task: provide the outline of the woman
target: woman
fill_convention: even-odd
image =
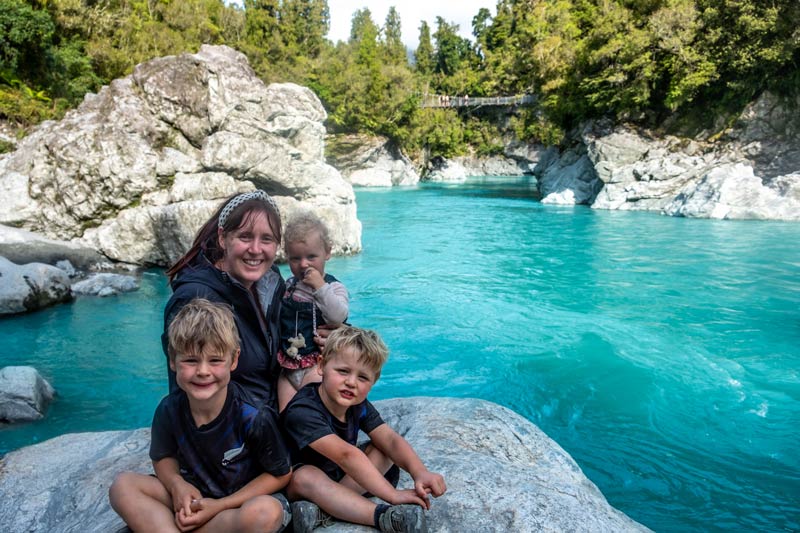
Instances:
[[[231,196],[223,203],[214,215],[199,231],[190,250],[167,271],[174,292],[164,311],[164,333],[162,337],[162,346],[167,354],[167,329],[172,319],[185,304],[197,297],[228,304],[232,307],[240,337],[241,349],[238,365],[230,377],[242,386],[251,403],[258,404],[264,401],[276,408],[276,382],[279,372],[276,354],[278,341],[279,303],[285,288],[283,279],[274,262],[281,239],[282,228],[279,211],[273,199],[262,190]],[[170,393],[176,389],[174,372],[169,371]]]

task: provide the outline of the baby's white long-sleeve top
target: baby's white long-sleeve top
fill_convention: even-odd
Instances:
[[[346,320],[349,313],[349,295],[347,289],[342,283],[337,281],[326,283],[316,291],[310,286],[301,281],[297,281],[295,290],[293,296],[297,301],[313,301],[320,310],[327,325],[339,326]],[[288,280],[292,282],[294,278]]]

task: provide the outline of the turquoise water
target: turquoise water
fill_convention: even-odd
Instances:
[[[417,395],[479,397],[506,405],[533,421],[569,452],[615,507],[658,531],[719,530],[800,531],[800,428],[800,225],[774,222],[691,220],[640,213],[596,211],[583,207],[544,206],[532,199],[532,185],[525,179],[485,178],[458,185],[427,185],[417,188],[357,192],[365,253],[331,261],[328,270],[344,281],[352,293],[352,322],[381,331],[393,353],[373,394],[374,398]],[[165,366],[159,343],[161,310],[169,292],[162,274],[149,271],[139,293],[106,299],[82,298],[72,304],[0,321],[0,366],[31,363],[53,382],[60,393],[45,421],[0,431],[0,453],[66,432],[148,426],[153,409],[165,389]]]

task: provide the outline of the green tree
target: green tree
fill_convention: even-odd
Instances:
[[[27,80],[38,79],[44,75],[45,55],[52,42],[55,26],[48,12],[34,9],[20,0],[0,0],[0,70],[16,75]]]
[[[317,57],[321,52],[325,43],[325,37],[329,29],[329,8],[326,0],[283,0],[280,10],[280,22],[284,43],[293,57],[298,55],[311,58]]]
[[[435,67],[435,59],[434,50],[432,45],[430,29],[426,21],[422,20],[420,27],[419,43],[414,55],[415,59],[416,69],[419,73],[425,76],[432,74]]]
[[[402,41],[401,32],[401,22],[400,17],[394,6],[391,6],[387,14],[383,30],[383,41],[384,55],[387,61],[395,64],[406,63],[407,59],[405,46]]]

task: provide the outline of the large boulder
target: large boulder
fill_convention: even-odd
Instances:
[[[13,314],[34,311],[44,307],[68,301],[72,298],[69,276],[66,272],[57,267],[41,263],[31,263],[23,265],[18,265],[0,256],[0,315]]]
[[[75,268],[82,270],[87,270],[98,267],[108,262],[107,258],[90,248],[65,241],[50,239],[40,234],[22,229],[0,225],[0,255],[13,262],[18,264],[35,263],[56,264],[60,261],[68,261]]]
[[[403,153],[395,143],[383,137],[356,134],[329,136],[328,149],[328,162],[339,170],[347,181],[354,186],[371,187],[384,187],[414,185],[419,182],[420,177],[409,158]]]
[[[429,469],[444,474],[449,491],[433,503],[428,515],[429,531],[434,532],[454,532],[602,531],[615,532],[648,530],[609,505],[594,483],[588,480],[568,454],[534,425],[506,408],[482,400],[437,398],[409,398],[375,402],[385,420],[411,443]],[[67,435],[10,453],[0,463],[0,500],[17,504],[0,506],[0,523],[6,531],[47,532],[56,531],[107,532],[117,530],[123,524],[108,505],[107,491],[115,475],[121,471],[153,472],[147,456],[149,429]],[[374,529],[336,522],[327,532],[333,533],[356,532],[368,533]],[[411,479],[404,473],[399,483],[403,487],[411,486]]]
[[[0,369],[0,422],[10,423],[37,420],[43,418],[46,410],[54,395],[54,389],[39,373],[35,368],[28,366],[9,366]]]
[[[81,105],[58,122],[45,122],[19,143],[16,151],[0,159],[0,196],[9,200],[0,205],[0,223],[35,231],[54,239],[71,240],[95,249],[114,260],[137,264],[167,265],[185,252],[199,226],[208,219],[224,197],[260,187],[275,197],[284,215],[300,207],[316,211],[333,228],[334,253],[360,252],[360,228],[352,187],[323,158],[326,111],[311,90],[292,84],[264,85],[250,68],[244,55],[228,47],[204,45],[197,54],[163,57],[138,65],[131,76],[115,80],[97,94],[87,95]]]
[[[138,290],[139,286],[135,277],[127,275],[111,273],[98,273],[92,275],[85,279],[74,283],[71,288],[74,294],[101,296],[102,297],[114,295],[124,292],[129,292]]]

